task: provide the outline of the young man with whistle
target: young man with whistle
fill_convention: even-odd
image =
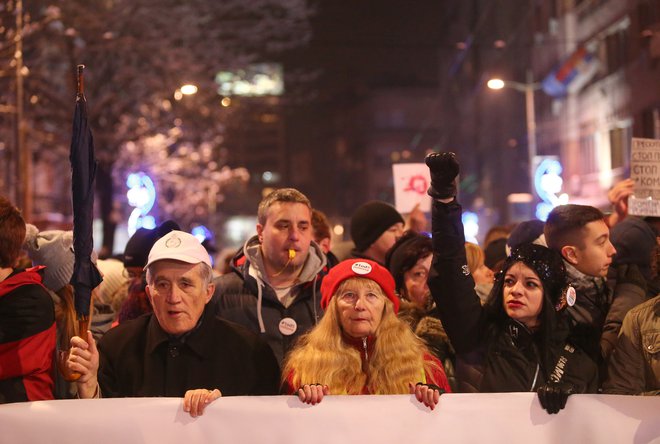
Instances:
[[[326,257],[319,246],[312,240],[311,205],[307,197],[297,190],[290,188],[274,190],[260,202],[258,209],[257,235],[249,239],[231,261],[232,272],[215,279],[216,289],[211,303],[219,316],[242,325],[264,336],[280,363],[298,336],[310,329],[322,316],[320,287],[323,276],[327,273]]]

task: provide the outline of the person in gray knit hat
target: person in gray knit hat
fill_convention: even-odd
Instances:
[[[364,258],[373,260],[384,266],[386,253],[403,234],[404,228],[404,220],[400,213],[392,206],[384,202],[378,201],[370,201],[359,207],[353,214],[351,220],[351,237],[356,246],[351,252],[351,258]]]
[[[70,338],[76,334],[76,315],[74,305],[74,291],[70,281],[73,272],[75,259],[73,248],[73,231],[51,230],[41,231],[34,225],[26,224],[26,232],[24,244],[24,248],[35,266],[43,266],[42,272],[43,284],[49,291],[55,307],[55,318],[57,329],[57,341],[56,346],[58,350],[68,350]],[[59,399],[71,398],[75,396],[75,385],[67,383],[59,373],[55,381],[55,397]],[[91,258],[96,262],[96,255]]]
[[[41,231],[35,226],[30,224],[26,224],[25,248],[34,265],[44,265],[45,267],[43,274],[43,285],[55,293],[70,282],[74,266],[73,233],[70,231],[55,230]]]
[[[65,324],[61,332],[60,339],[66,341],[60,345],[67,349],[69,337],[74,333],[73,289],[68,285],[73,273],[75,259],[73,247],[73,231],[54,230],[40,231],[34,225],[26,224],[27,229],[24,246],[34,265],[43,265],[43,285],[50,290],[59,316],[58,325]],[[117,318],[119,307],[128,294],[128,280],[124,275],[122,262],[113,259],[99,260],[95,252],[92,252],[92,260],[97,266],[103,277],[103,282],[98,286],[93,299],[93,313],[90,328],[95,338],[100,338],[110,327]],[[71,325],[68,324],[67,318],[71,318]]]

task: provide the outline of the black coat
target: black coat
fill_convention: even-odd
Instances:
[[[467,266],[460,204],[454,202],[447,204],[434,202],[432,223],[433,233],[434,257],[429,279],[429,288],[440,312],[442,323],[457,354],[457,375],[460,391],[501,392],[514,392],[535,391],[538,386],[549,379],[560,357],[565,354],[567,361],[562,368],[562,381],[574,384],[577,393],[595,393],[597,389],[597,366],[581,349],[572,345],[568,337],[568,330],[560,321],[551,338],[540,338],[538,334],[532,334],[521,324],[510,318],[504,321],[498,321],[483,308],[474,289],[474,283]]]
[[[240,395],[264,395],[277,394],[279,386],[279,368],[270,348],[254,334],[240,326],[220,319],[205,311],[201,323],[182,339],[171,339],[160,327],[154,314],[145,314],[108,331],[99,342],[100,364],[98,376],[102,397],[182,397],[188,389],[219,389],[223,396]]]

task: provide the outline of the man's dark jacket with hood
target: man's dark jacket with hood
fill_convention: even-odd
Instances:
[[[280,365],[285,355],[295,342],[297,338],[314,326],[322,316],[320,287],[323,276],[327,273],[326,258],[319,246],[315,242],[311,243],[308,256],[301,271],[298,284],[293,287],[292,291],[296,296],[287,307],[278,298],[275,291],[269,283],[266,275],[260,245],[256,235],[246,242],[242,250],[235,255],[231,262],[232,271],[215,279],[216,290],[209,304],[221,318],[240,324],[255,332],[260,333],[271,347]],[[290,320],[296,321],[294,328]],[[291,330],[293,334],[282,334]],[[283,320],[288,325],[280,325]]]

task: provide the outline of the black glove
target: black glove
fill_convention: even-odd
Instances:
[[[455,197],[457,193],[456,178],[459,172],[459,165],[453,152],[443,152],[441,153],[431,153],[427,155],[425,161],[430,170],[431,180],[431,185],[428,190],[428,194],[435,199],[445,199]]]
[[[567,383],[563,383],[547,382],[539,387],[537,391],[541,406],[550,414],[555,414],[565,407],[569,395],[574,394],[574,385]]]
[[[635,264],[621,264],[616,268],[617,276],[617,283],[626,284],[632,284],[638,286],[646,292],[647,290],[647,284],[646,280],[640,271],[638,266]]]

